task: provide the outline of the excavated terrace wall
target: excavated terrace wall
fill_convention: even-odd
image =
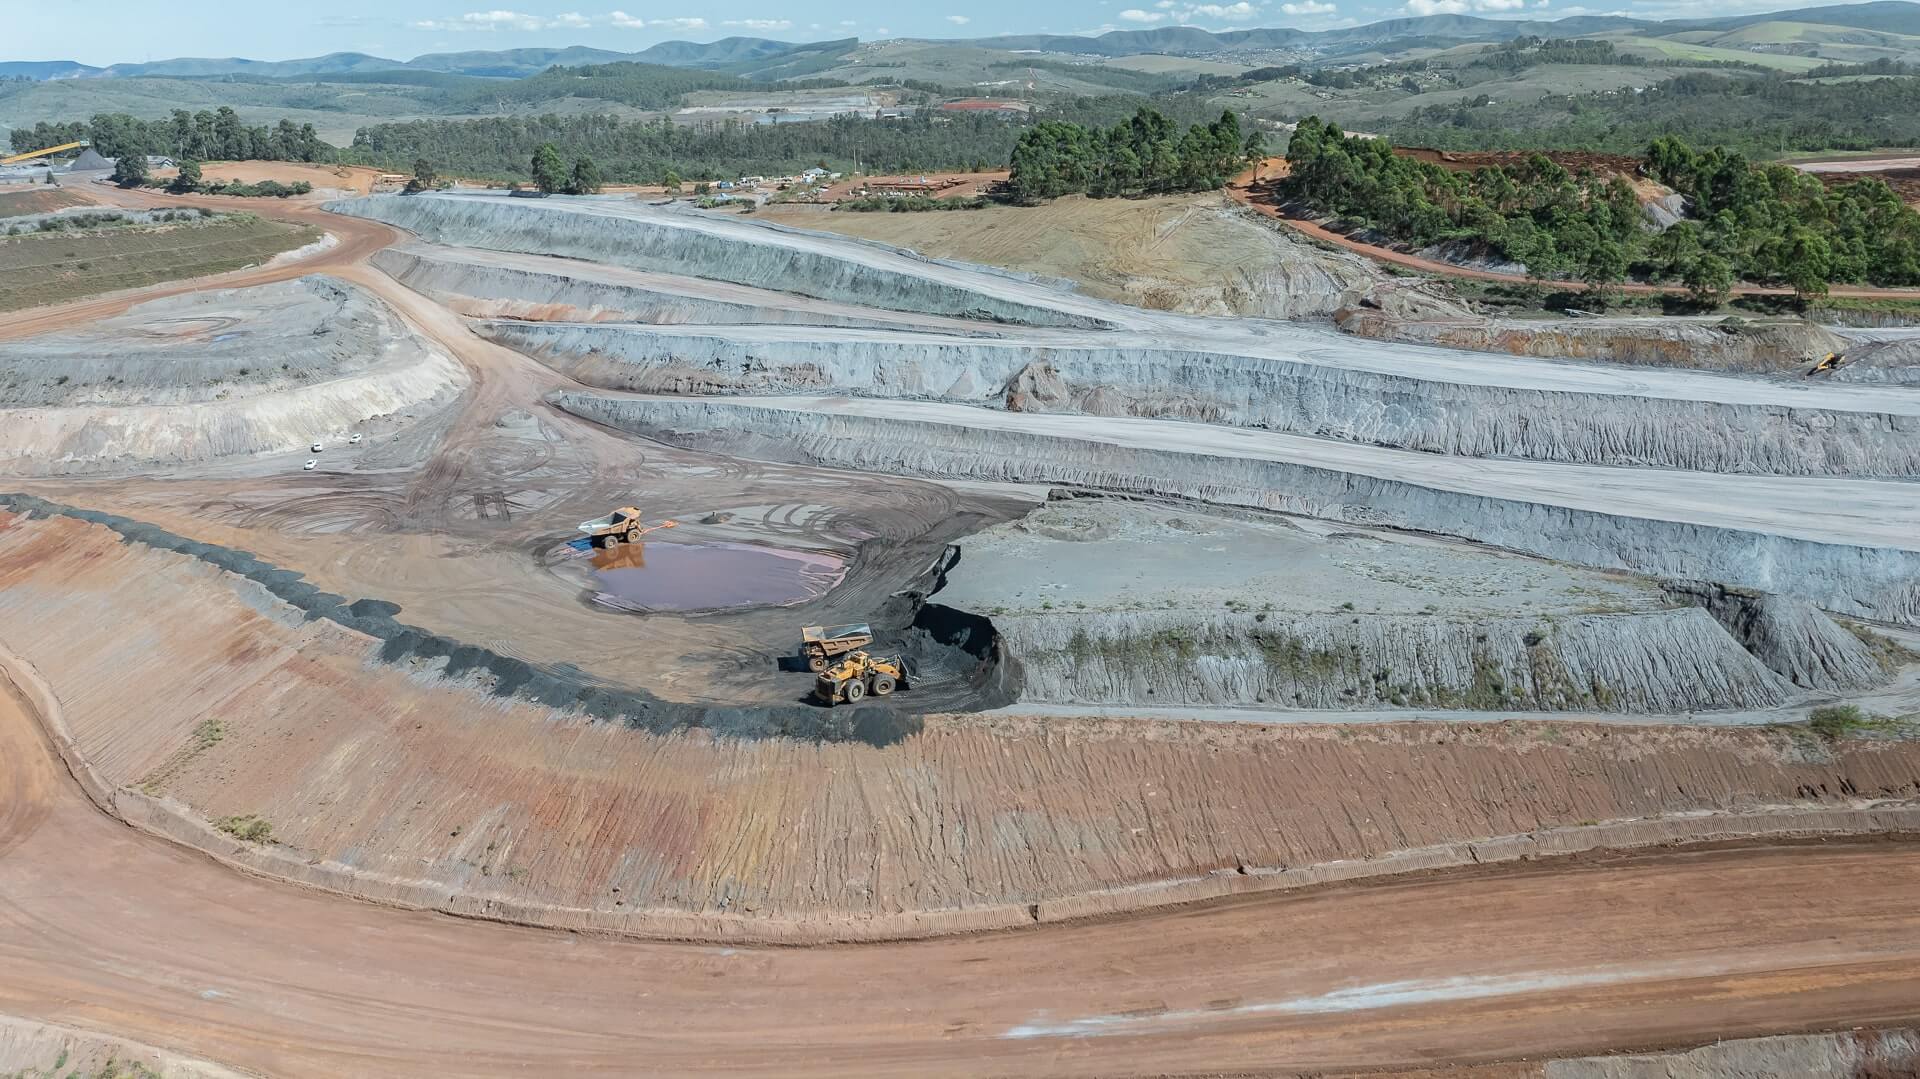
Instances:
[[[1000,616],[994,622],[1019,666],[1023,700],[1052,703],[1298,707],[1313,709],[1411,707],[1487,710],[1610,711],[1659,714],[1716,709],[1777,707],[1800,697],[1800,691],[1745,650],[1702,608],[1631,614],[1465,620],[1429,617],[1324,614],[1314,615],[1149,611]]]
[[[329,211],[391,223],[436,243],[571,257],[640,269],[710,278],[815,297],[891,309],[1034,325],[1092,327],[1104,324],[1092,318],[984,293],[945,281],[934,263],[920,276],[874,266],[829,249],[837,240],[818,249],[781,241],[781,232],[769,228],[767,238],[738,237],[701,228],[702,223],[678,214],[632,205],[619,215],[572,212],[564,201],[544,206],[533,201],[477,197],[378,195],[328,204]]]
[[[355,287],[320,275],[250,288],[152,300],[85,328],[0,343],[0,473],[51,474],[150,464],[176,464],[242,454],[296,451],[319,438],[336,436],[367,420],[450,401],[470,383],[464,368],[411,332],[381,303]]]
[[[799,306],[773,307],[716,299],[692,294],[697,284],[687,292],[665,291],[449,257],[435,249],[399,247],[382,249],[372,257],[373,264],[408,287],[470,316],[589,322],[612,321],[664,324],[729,324],[772,323],[873,327],[898,325],[887,320]]]
[[[100,405],[158,405],[230,400],[298,388],[417,360],[426,347],[377,300],[358,288],[324,275],[310,276],[241,289],[200,292],[149,301],[90,325],[0,343],[0,408]]]
[[[1719,582],[1802,597],[1826,610],[1907,625],[1920,625],[1920,552],[1832,544],[1725,528],[1605,514],[1593,511],[1453,492],[1293,463],[1125,447],[1029,432],[983,432],[939,423],[735,405],[723,402],[619,399],[584,393],[557,393],[549,400],[581,417],[675,445],[737,456],[890,473],[1077,486],[1107,491],[1138,492],[1457,536],[1576,564],[1633,571],[1659,577]]]
[[[0,410],[0,473],[39,475],[106,469],[137,464],[180,464],[231,455],[298,451],[318,436],[336,434],[373,418],[449,401],[469,383],[463,367],[436,351],[422,350],[414,362],[393,365],[364,374],[257,397],[187,404],[124,407],[84,406]]]
[[[1021,410],[1180,419],[1252,427],[1438,453],[1738,473],[1883,476],[1920,475],[1920,417],[1536,390],[1441,382],[1276,359],[1154,348],[1036,348],[987,340],[911,340],[856,331],[815,340],[746,340],[719,334],[658,332],[648,326],[478,322],[481,335],[539,359],[585,384],[626,391],[714,395],[834,392],[1000,405]]]

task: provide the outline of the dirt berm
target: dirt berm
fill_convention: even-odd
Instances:
[[[743,402],[620,397],[562,391],[550,401],[576,415],[677,446],[768,460],[902,474],[1042,483],[1156,495],[1455,536],[1571,563],[1678,579],[1713,581],[1801,597],[1828,611],[1908,625],[1920,625],[1920,549],[1823,541],[1746,525],[1756,511],[1736,498],[1734,511],[1699,515],[1722,524],[1689,523],[1679,491],[1655,501],[1679,520],[1586,508],[1589,492],[1552,485],[1552,500],[1467,493],[1492,488],[1490,464],[1353,452],[1353,472],[1278,455],[1325,449],[1317,444],[1270,452],[1250,444],[1237,457],[1199,446],[1184,425],[1153,426],[1156,421],[1128,420],[1116,431],[1054,421],[1057,429],[1086,430],[1086,438],[1009,428],[984,410],[920,404],[911,418],[863,414],[851,407],[824,409],[801,400],[776,398]],[[1592,470],[1560,477],[1565,484],[1638,481],[1638,470]],[[1428,478],[1435,464],[1472,473],[1466,491]],[[1530,474],[1503,488],[1518,494],[1543,490]],[[1864,522],[1836,534],[1880,536],[1885,530]],[[1358,461],[1378,470],[1421,479],[1417,482],[1362,473]],[[1883,483],[1875,497],[1904,499],[1904,491]],[[1749,491],[1753,498],[1771,497],[1774,483]],[[1576,468],[1568,465],[1529,465],[1530,470]],[[1826,496],[1791,488],[1796,497]]]
[[[1422,376],[1416,363],[1403,374],[1386,374],[1305,360],[1167,347],[1121,338],[1110,347],[1074,347],[1048,336],[1015,333],[1001,339],[962,339],[896,330],[565,324],[495,320],[475,324],[481,335],[527,354],[587,385],[624,391],[704,395],[819,393],[950,401],[1027,411],[1169,418],[1266,429],[1436,453],[1741,473],[1886,476],[1920,475],[1920,415],[1841,410],[1773,403],[1544,390]]]

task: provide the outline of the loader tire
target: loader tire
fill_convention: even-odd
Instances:
[[[872,694],[877,697],[882,697],[891,694],[895,688],[895,681],[890,675],[880,674],[873,679]]]
[[[865,696],[866,688],[862,682],[856,679],[848,683],[845,692],[845,698],[848,703],[856,703]]]

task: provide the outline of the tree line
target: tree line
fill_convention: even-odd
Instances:
[[[730,121],[684,125],[666,119],[626,120],[613,115],[523,116],[456,121],[431,120],[375,125],[360,129],[344,159],[396,169],[417,158],[427,158],[445,173],[514,181],[531,180],[531,157],[541,145],[551,144],[564,159],[592,155],[609,182],[655,183],[671,170],[691,179],[718,179],[758,173],[788,173],[824,162],[844,170],[859,166],[867,172],[902,172],[982,166],[1005,161],[1019,130],[1002,117],[965,114],[945,116],[924,112],[894,120],[845,115],[818,122],[752,124]]]
[[[77,141],[89,141],[96,152],[110,159],[131,155],[154,155],[199,160],[264,160],[310,162],[331,160],[336,150],[320,139],[311,124],[297,125],[285,118],[274,125],[247,126],[232,108],[223,106],[212,112],[174,110],[168,119],[145,121],[123,113],[99,114],[84,122],[38,123],[33,128],[13,129],[10,140],[15,153]]]
[[[1179,134],[1173,121],[1152,107],[1141,106],[1129,120],[1102,129],[1062,120],[1042,120],[1021,134],[1010,156],[1009,192],[1017,201],[1031,203],[1071,193],[1105,196],[1208,190],[1221,187],[1232,174],[1263,152],[1260,133],[1243,134],[1238,117],[1229,110],[1208,124],[1194,124]]]
[[[1716,149],[1698,153],[1677,137],[1654,140],[1647,152],[1646,172],[1687,197],[1687,218],[1663,231],[1652,228],[1631,185],[1622,176],[1576,175],[1539,153],[1520,164],[1458,172],[1396,153],[1386,140],[1347,136],[1338,127],[1310,117],[1300,123],[1288,148],[1289,175],[1280,183],[1282,196],[1417,247],[1457,240],[1525,265],[1534,278],[1575,278],[1600,291],[1630,276],[1654,283],[1680,282],[1701,302],[1719,302],[1736,280],[1792,287],[1801,297],[1824,294],[1830,281],[1902,286],[1920,283],[1920,217],[1880,181],[1871,177],[1831,188],[1785,165],[1757,166],[1741,154]]]
[[[1826,69],[1830,76],[1867,76],[1849,82],[1821,82],[1780,74],[1683,73],[1637,92],[1607,92],[1548,96],[1527,102],[1464,102],[1424,107],[1385,127],[1383,134],[1394,142],[1446,149],[1582,149],[1622,153],[1640,153],[1655,137],[1676,136],[1696,145],[1716,145],[1757,155],[1796,151],[1859,150],[1920,145],[1920,78],[1906,77],[1899,64],[1879,63]]]

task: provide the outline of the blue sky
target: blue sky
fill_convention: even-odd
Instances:
[[[321,4],[291,3],[257,8],[209,1],[159,5],[152,0],[0,0],[0,60],[71,60],[100,65],[188,56],[236,56],[274,60],[353,50],[403,60],[422,53],[578,44],[629,52],[673,38],[704,41],[741,34],[789,40],[970,37],[1029,32],[1082,33],[1188,24],[1214,30],[1269,26],[1322,29],[1414,14],[1463,13],[1515,18],[1552,18],[1578,14],[1620,13],[1649,18],[1702,17],[1808,6],[1809,0],[1062,0],[1043,5],[1007,0],[927,0],[905,5],[884,0],[845,0],[832,4],[799,0],[730,0],[725,5],[693,0],[616,0],[622,7],[508,1],[499,7],[472,6],[457,0],[328,0]]]

